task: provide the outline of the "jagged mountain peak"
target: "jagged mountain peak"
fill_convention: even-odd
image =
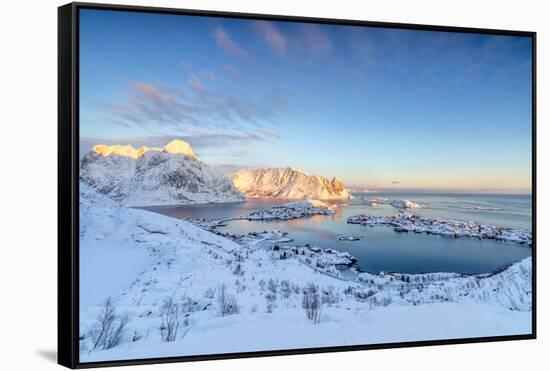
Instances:
[[[299,199],[337,200],[348,199],[351,197],[345,188],[343,182],[335,177],[329,179],[316,175],[309,175],[303,171],[294,167],[287,167],[285,168],[265,168],[253,170],[249,170],[243,169],[237,172],[232,178],[233,183],[238,190],[242,192],[245,196],[253,198],[276,198]]]
[[[149,152],[153,151],[158,152],[164,152],[172,154],[181,154],[189,157],[193,159],[196,159],[194,152],[190,144],[182,140],[174,139],[167,144],[162,148],[142,146],[142,147],[136,149],[131,145],[124,145],[118,144],[112,145],[98,144],[93,146],[91,152],[106,157],[114,154],[115,155],[137,159]]]
[[[295,172],[300,173],[306,176],[308,176],[310,175],[306,172],[295,166],[291,166],[286,168],[287,170]]]

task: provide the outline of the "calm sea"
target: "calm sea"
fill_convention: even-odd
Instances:
[[[442,194],[355,193],[353,199],[337,208],[337,214],[328,216],[316,216],[288,221],[233,221],[218,230],[241,234],[250,232],[277,229],[285,231],[299,244],[310,244],[349,252],[358,259],[358,266],[363,270],[371,272],[389,271],[414,273],[427,272],[452,272],[475,273],[488,272],[531,255],[531,248],[517,244],[490,240],[452,239],[431,235],[411,233],[395,233],[391,227],[368,227],[346,223],[347,217],[359,214],[382,215],[392,215],[396,213],[396,209],[389,205],[369,206],[367,198],[378,197],[393,199],[409,199],[427,207],[423,209],[414,209],[415,213],[428,217],[470,221],[520,229],[531,229],[532,204],[530,195]],[[260,208],[285,202],[281,201],[252,200],[240,203],[153,207],[146,209],[177,218],[205,218],[221,219],[245,215]],[[354,234],[364,237],[359,241],[339,241],[338,237],[346,234]]]

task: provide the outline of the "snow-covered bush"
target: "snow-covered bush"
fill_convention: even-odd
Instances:
[[[376,293],[374,290],[370,289],[366,291],[359,290],[355,290],[353,294],[356,301],[363,302],[364,302],[369,298],[376,294]]]
[[[322,290],[322,304],[327,306],[330,307],[334,304],[338,303],[341,299],[339,293],[335,291],[334,287],[333,286],[329,286],[328,288]]]
[[[129,317],[125,314],[121,315],[117,315],[115,306],[109,296],[105,301],[102,309],[97,318],[97,322],[93,328],[91,337],[93,340],[92,350],[101,349],[110,349],[120,344],[126,327],[129,321]]]
[[[237,276],[241,276],[244,275],[244,270],[243,272],[242,267],[240,263],[236,264],[235,268],[234,268],[232,273]]]
[[[217,298],[219,310],[219,314],[222,316],[236,314],[240,311],[235,297],[227,292],[226,286],[222,284],[218,289],[217,294]]]
[[[354,291],[354,288],[351,286],[347,286],[344,290],[344,294],[347,296],[352,295]],[[362,281],[362,279],[360,276],[360,280]]]
[[[278,280],[269,279],[268,284],[268,290],[275,294],[277,293],[278,285]]]
[[[244,257],[240,250],[236,252],[234,252],[235,256],[235,261],[241,263],[245,261],[248,257],[248,251],[245,251],[244,253]]]
[[[302,302],[302,306],[306,313],[306,317],[315,324],[319,323],[321,318],[322,310],[322,304],[321,299],[319,293],[319,288],[315,284],[311,283],[306,287],[304,288],[303,293]]]
[[[215,289],[211,288],[209,288],[205,291],[204,296],[205,298],[212,299],[214,298],[216,293]]]
[[[181,298],[180,310],[183,315],[194,312],[198,310],[200,305],[199,301],[195,300],[189,296],[183,295]],[[211,296],[214,297],[214,294]]]
[[[266,312],[268,313],[272,313],[275,306],[275,302],[277,298],[277,296],[276,294],[272,292],[268,292],[265,296],[266,300]]]
[[[235,281],[235,285],[237,292],[237,293],[241,293],[245,291],[247,286],[238,279]],[[244,281],[244,278],[243,279]]]
[[[160,309],[162,321],[160,329],[161,333],[161,340],[164,342],[173,342],[176,338],[179,326],[180,326],[179,312],[180,310],[179,305],[174,301],[172,297],[168,297],[164,302]]]
[[[288,299],[292,291],[290,282],[287,280],[282,280],[280,283],[280,290],[281,294],[284,299]]]
[[[381,302],[382,306],[386,306],[390,305],[393,301],[392,297],[389,295],[387,295],[382,297]]]
[[[369,308],[372,309],[378,307],[382,307],[390,305],[393,301],[393,300],[390,294],[383,295],[379,294],[374,294],[376,295],[369,296],[368,299]],[[417,303],[413,302],[413,305],[417,305]]]

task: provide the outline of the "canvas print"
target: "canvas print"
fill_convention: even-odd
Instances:
[[[378,344],[532,334],[532,38],[520,36],[189,15],[80,9],[79,20],[79,359],[86,362]]]

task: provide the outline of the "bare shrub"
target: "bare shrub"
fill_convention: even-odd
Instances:
[[[110,349],[120,344],[126,327],[129,321],[128,315],[124,314],[120,316],[116,314],[116,308],[109,296],[105,301],[102,310],[98,316],[96,325],[95,326],[95,336],[92,336],[93,342],[92,350],[101,349]]]
[[[306,317],[315,324],[319,323],[321,318],[322,310],[322,304],[321,299],[319,293],[319,288],[311,282],[308,286],[303,289],[302,306],[306,313]]]
[[[229,294],[227,290],[225,285],[221,285],[218,289],[217,295],[217,299],[219,308],[219,312],[221,316],[231,315],[233,314],[237,314],[239,310],[235,296]]]
[[[265,295],[266,301],[266,312],[268,313],[272,313],[275,306],[275,303],[277,296],[275,293],[269,292]]]
[[[369,306],[371,309],[377,307],[384,307],[390,305],[393,301],[390,295],[373,295],[368,297],[368,302]],[[415,300],[412,301],[413,305],[417,305],[419,303]]]
[[[109,296],[105,301],[101,312],[97,318],[97,330],[96,335],[94,338],[92,350],[94,350],[102,347],[104,343],[105,336],[111,329],[116,317],[115,315],[116,311]]]
[[[117,316],[117,323],[113,329],[113,331],[109,332],[105,338],[105,349],[110,349],[120,344],[121,343],[125,328],[129,321],[129,317],[126,313],[121,316]]]
[[[269,279],[268,284],[268,290],[275,294],[277,293],[278,285],[278,280]]]
[[[235,281],[235,285],[237,293],[241,293],[245,291],[247,286],[238,279]],[[243,280],[244,282],[244,277]]]
[[[374,290],[370,289],[366,291],[361,291],[357,290],[353,292],[354,297],[356,301],[363,302],[367,301],[370,297],[376,294],[376,293]]]
[[[172,297],[168,297],[164,302],[160,309],[162,321],[160,329],[161,331],[161,340],[164,342],[173,342],[176,338],[179,326],[180,326],[179,313],[180,309],[178,304],[174,301]]]
[[[389,296],[386,296],[382,297],[381,304],[383,306],[387,306],[391,304],[393,300],[392,300],[391,296],[387,295]]]
[[[371,309],[376,307],[379,306],[379,302],[376,296],[374,295],[368,299],[369,307]]]
[[[329,286],[328,288],[322,290],[322,304],[326,305],[330,307],[334,304],[339,303],[337,302],[341,301],[340,294],[336,292],[333,286]]]
[[[238,262],[243,262],[245,260],[241,254],[240,253],[236,253],[235,256],[235,261]]]
[[[287,280],[282,280],[280,284],[280,290],[281,294],[284,299],[288,299],[292,291],[290,282]]]
[[[244,272],[240,263],[236,264],[235,268],[234,268],[232,273],[237,276],[241,276],[245,273]]]
[[[196,301],[189,297],[185,295],[184,294],[181,298],[181,310],[182,314],[195,312],[197,309],[198,304]]]
[[[209,288],[205,291],[204,296],[205,298],[212,299],[215,297],[215,289],[211,288]]]

